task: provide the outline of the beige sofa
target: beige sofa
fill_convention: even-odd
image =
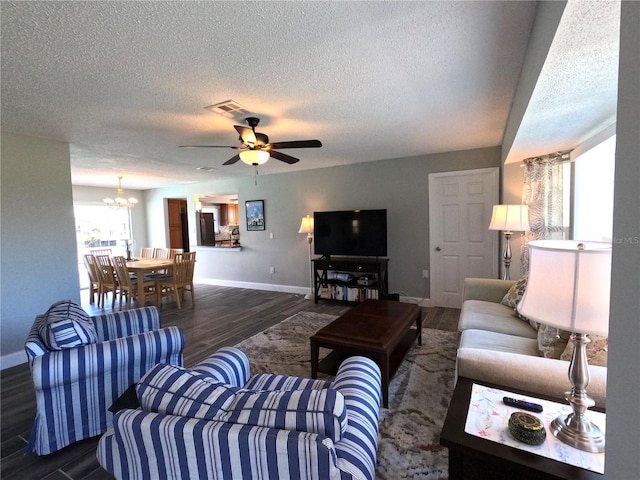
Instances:
[[[466,377],[480,381],[493,383],[509,388],[519,388],[530,392],[561,398],[571,387],[568,377],[569,361],[543,357],[539,355],[538,332],[527,322],[514,315],[514,309],[500,303],[507,292],[516,281],[491,279],[467,278],[464,283],[463,304],[458,328],[461,332],[456,365],[457,376]],[[606,367],[602,366],[590,365],[590,382],[587,394],[596,401],[596,406],[606,408]]]

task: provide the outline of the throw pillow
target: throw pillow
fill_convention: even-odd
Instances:
[[[233,401],[236,388],[219,382],[204,374],[176,366],[164,364],[158,364],[150,369],[141,379],[136,386],[136,390],[139,402],[143,410],[173,415],[212,420],[221,408],[225,407]]]
[[[595,335],[588,335],[588,338],[592,341],[586,345],[587,362],[591,365],[607,366],[608,348],[608,337]],[[560,359],[568,361],[571,361],[574,349],[574,345],[572,341],[569,341],[565,349],[561,355]]]
[[[501,301],[501,304],[515,309],[517,305],[520,301],[525,291],[528,277],[526,275],[511,286]]]
[[[538,348],[540,356],[547,358],[559,359],[564,351],[570,338],[571,332],[558,329],[557,328],[542,324],[537,324],[537,330]]]
[[[97,340],[97,333],[94,323],[88,315],[81,307],[70,300],[54,303],[45,314],[39,327],[39,334],[44,344],[51,350],[62,350],[95,343]]]

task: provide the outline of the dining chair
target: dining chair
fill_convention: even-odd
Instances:
[[[169,296],[175,296],[178,308],[181,309],[185,291],[190,291],[192,307],[195,304],[193,278],[196,252],[189,252],[185,253],[179,253],[175,255],[171,275],[156,279],[156,289],[158,302],[158,306],[161,306],[162,298]]]
[[[143,258],[152,258],[154,253],[154,248],[150,247],[144,247],[142,248],[141,249],[141,253],[140,257]]]
[[[119,286],[119,311],[122,311],[122,305],[123,297],[126,297],[126,309],[131,309],[131,302],[132,298],[137,298],[140,307],[145,306],[147,299],[156,300],[155,284],[154,280],[143,280],[144,292],[144,298],[138,298],[138,290],[139,286],[137,278],[132,278],[129,274],[126,264],[126,259],[122,256],[113,256],[112,260]]]
[[[100,287],[100,275],[97,267],[96,260],[93,254],[85,254],[83,257],[84,263],[88,274],[89,280],[89,286],[90,304],[95,304],[95,296],[98,295],[98,299],[99,301]]]
[[[180,248],[172,248],[170,249],[169,250],[169,254],[168,258],[171,259],[175,258],[175,255],[179,253],[184,253],[184,249]]]
[[[104,300],[108,292],[112,292],[112,310],[115,306],[115,301],[118,291],[118,283],[114,269],[109,255],[95,255],[100,279],[99,305],[104,309],[105,304]]]
[[[103,249],[90,249],[90,253],[95,256],[96,255],[106,255],[111,256],[112,254],[112,249],[110,248],[107,248]]]
[[[155,248],[153,254],[154,258],[163,259],[169,259],[170,257],[169,258],[170,249],[166,248]]]

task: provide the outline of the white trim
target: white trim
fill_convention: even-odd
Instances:
[[[410,297],[406,296],[400,296],[400,302],[405,303],[411,303],[416,304],[420,307],[427,307],[425,308],[431,307],[431,299],[429,298]]]
[[[435,210],[436,206],[434,190],[436,181],[449,177],[459,177],[472,175],[486,177],[483,181],[490,183],[493,190],[490,192],[493,198],[491,207],[499,203],[500,191],[500,167],[487,167],[487,168],[431,173],[427,176],[428,192],[429,234],[429,269],[433,272],[436,261],[436,257],[437,239],[435,238],[436,230],[434,226]],[[499,244],[497,232],[492,235],[489,235],[488,240],[492,256],[491,278],[496,278],[500,270],[498,262],[498,246]],[[432,274],[429,283],[430,305],[438,306],[438,302],[442,302],[440,296],[435,294],[441,289],[440,279],[435,281]],[[459,283],[460,293],[462,290],[463,278],[459,278]],[[460,309],[461,305],[441,305]],[[491,213],[489,210],[489,218],[491,218]],[[432,301],[433,297],[437,300]]]
[[[219,279],[205,278],[194,278],[194,282],[209,285],[222,286],[240,288],[246,288],[250,289],[270,291],[305,295],[309,293],[309,287],[302,287],[287,285],[268,284]]]
[[[26,363],[27,363],[27,357],[26,352],[22,351],[17,351],[0,357],[0,370],[2,370]]]
[[[287,285],[281,285],[258,283],[235,281],[221,279],[203,278],[194,278],[194,282],[208,285],[221,286],[236,288],[245,288],[259,290],[306,295],[309,293],[309,287],[302,287]],[[418,305],[421,307],[431,307],[431,299],[427,298],[415,297],[401,296],[400,301],[404,303],[413,303]]]

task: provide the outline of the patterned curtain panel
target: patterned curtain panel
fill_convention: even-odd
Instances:
[[[521,246],[521,274],[524,275],[528,273],[529,258],[528,253],[528,242],[532,240],[547,239],[563,239],[563,154],[558,152],[537,157],[528,158],[524,160],[524,179],[523,202],[529,206],[529,216],[530,230],[524,234]]]

